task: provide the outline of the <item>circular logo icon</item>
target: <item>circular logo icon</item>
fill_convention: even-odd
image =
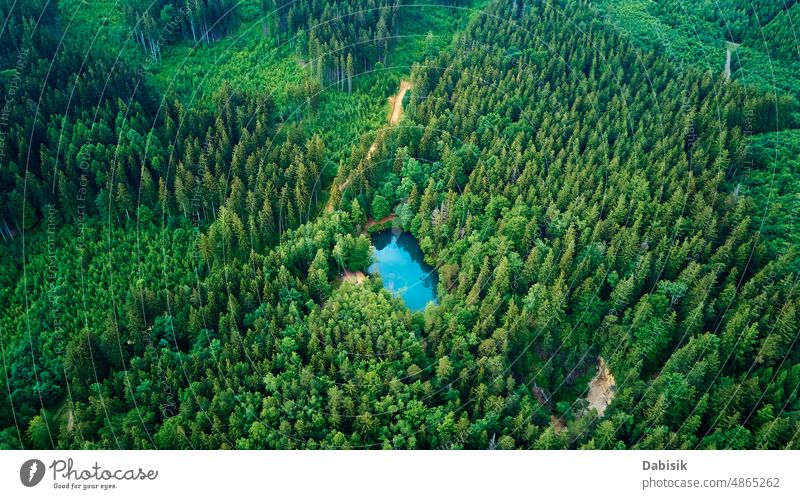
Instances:
[[[20,479],[23,485],[27,487],[33,487],[40,483],[44,476],[45,472],[45,466],[43,462],[37,459],[30,459],[23,463],[20,469]]]

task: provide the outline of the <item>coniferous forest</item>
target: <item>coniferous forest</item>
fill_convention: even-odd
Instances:
[[[0,259],[1,449],[800,449],[800,42],[800,7],[794,0],[667,0],[155,0],[0,0]],[[410,235],[427,276],[398,291],[391,274],[378,272],[377,234]],[[422,308],[409,307],[402,293],[415,293],[424,283],[435,296]]]

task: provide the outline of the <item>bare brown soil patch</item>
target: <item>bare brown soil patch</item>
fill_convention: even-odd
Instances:
[[[370,219],[366,223],[363,230],[363,234],[367,234],[369,229],[373,226],[383,224],[390,221],[394,220],[397,216],[395,214],[391,214],[379,220]]]
[[[352,282],[357,284],[361,284],[365,280],[366,276],[365,276],[364,272],[360,271],[353,272],[346,269],[340,277],[341,282]]]
[[[608,368],[604,360],[598,356],[598,371],[595,377],[589,383],[589,391],[587,397],[589,404],[588,408],[597,410],[598,416],[602,416],[610,402],[613,400],[615,387],[615,380]]]
[[[411,89],[411,83],[405,80],[401,80],[398,93],[394,96],[389,98],[391,109],[389,116],[389,123],[394,124],[398,123],[402,116],[403,110],[402,102],[408,90]]]
[[[556,433],[560,433],[566,430],[566,425],[563,419],[562,418],[558,418],[552,415],[550,417],[550,422],[552,425]]]

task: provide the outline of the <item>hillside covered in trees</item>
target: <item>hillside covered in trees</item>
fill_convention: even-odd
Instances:
[[[139,449],[800,449],[800,307],[797,215],[800,211],[800,99],[796,2],[588,0],[440,0],[423,4],[401,0],[173,0],[109,2],[0,0],[2,27],[0,151],[0,338],[5,392],[0,408],[0,448]],[[438,277],[437,301],[413,312],[375,274],[362,277],[374,259],[369,234],[388,226],[412,234]]]

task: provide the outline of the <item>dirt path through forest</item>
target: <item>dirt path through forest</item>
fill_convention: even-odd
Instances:
[[[394,124],[398,123],[403,114],[403,100],[407,92],[411,87],[410,81],[405,80],[401,80],[399,90],[396,96],[390,97],[389,99],[392,108],[389,117],[389,123]]]
[[[729,81],[731,77],[731,68],[732,56],[733,52],[735,52],[739,45],[735,43],[731,42],[726,42],[726,57],[725,68],[723,74],[724,78]]]
[[[729,81],[730,80],[731,72],[731,60],[732,56],[730,48],[727,48],[726,53],[726,60],[724,72],[724,78]]]
[[[411,83],[406,80],[401,80],[399,89],[397,94],[388,98],[391,109],[388,115],[388,122],[390,126],[398,123],[402,116],[403,110],[403,100],[407,91],[411,89]],[[337,186],[335,182],[331,187],[331,194],[325,209],[326,212],[333,212],[333,189],[339,188],[339,192],[343,192],[347,185],[349,179],[345,179],[343,183]],[[370,146],[365,159],[369,160],[377,149],[378,144],[381,137],[381,133],[376,133],[376,138]]]

